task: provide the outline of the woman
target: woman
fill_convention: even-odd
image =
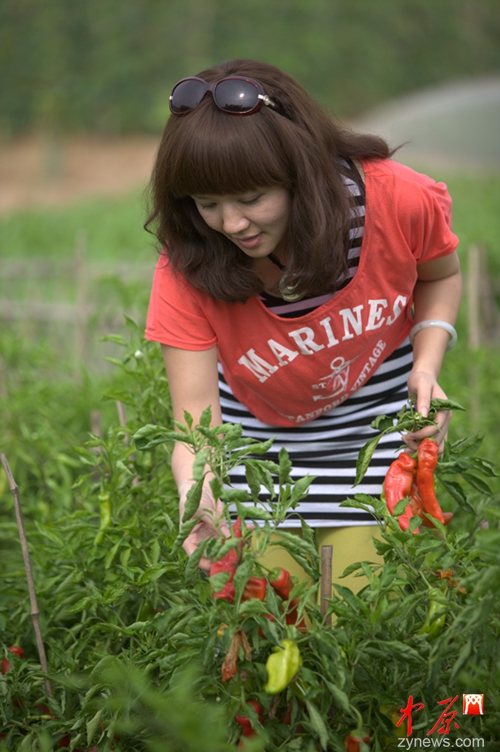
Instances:
[[[295,80],[271,65],[236,59],[177,83],[170,98],[171,113],[160,144],[152,179],[152,213],[148,220],[163,248],[153,283],[146,337],[162,344],[175,418],[183,422],[184,409],[196,419],[211,404],[214,424],[242,422],[245,434],[260,439],[275,437],[274,452],[286,446],[298,478],[308,473],[318,476],[297,512],[319,531],[320,545],[333,530],[360,559],[359,548],[371,540],[373,519],[362,511],[339,508],[339,502],[358,491],[376,495],[401,442],[398,436],[381,442],[363,484],[352,490],[357,454],[374,432],[369,423],[379,414],[395,414],[405,403],[409,394],[416,395],[417,409],[426,416],[431,398],[445,396],[437,380],[458,311],[461,286],[456,237],[450,229],[451,202],[445,186],[390,160],[389,146],[379,137],[355,134],[328,117]],[[206,536],[215,534],[214,502],[207,488],[198,513],[200,521],[184,546],[189,555]],[[182,508],[192,479],[192,456],[180,443],[175,447],[172,463]],[[412,452],[423,437],[432,435],[441,445],[451,415],[445,411],[437,416],[437,426],[403,437]],[[300,520],[291,516],[288,527],[300,527]],[[244,478],[235,474],[233,485],[244,484]],[[348,561],[339,559],[340,572]]]

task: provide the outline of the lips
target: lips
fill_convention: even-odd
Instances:
[[[234,242],[238,243],[243,247],[248,249],[253,248],[258,245],[261,239],[262,233],[256,234],[258,235],[251,236],[244,238],[233,238]]]

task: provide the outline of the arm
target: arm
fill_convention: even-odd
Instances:
[[[424,263],[418,266],[418,280],[415,287],[414,298],[415,323],[430,319],[442,320],[454,325],[460,304],[461,288],[461,277],[459,260],[456,251],[452,254],[437,260]],[[416,335],[413,343],[414,355],[414,364],[408,380],[409,395],[416,395],[416,409],[426,417],[428,413],[431,398],[446,398],[445,394],[437,383],[447,345],[449,341],[449,335],[446,330],[434,326],[420,330]],[[441,449],[452,413],[446,412],[438,413],[436,419],[438,430],[431,426],[413,434],[406,434],[403,439],[411,451],[416,451],[419,441],[433,435]]]
[[[184,409],[192,416],[195,426],[199,423],[200,415],[210,404],[212,408],[212,425],[220,425],[222,421],[218,388],[217,365],[217,347],[200,351],[191,351],[163,345],[162,348],[172,402],[174,419],[184,423]],[[220,525],[218,521],[222,515],[222,504],[216,505],[208,486],[204,490],[197,514],[201,519],[183,545],[187,554],[191,555],[202,540],[213,535],[230,535],[225,524]],[[193,455],[183,443],[176,442],[172,456],[172,471],[178,488],[180,501],[180,519],[183,515],[187,493],[193,482],[192,475]],[[210,563],[207,559],[202,559],[200,566],[207,571]]]

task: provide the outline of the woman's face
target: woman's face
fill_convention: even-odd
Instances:
[[[291,198],[288,190],[278,187],[270,187],[233,195],[193,195],[192,197],[201,216],[208,226],[224,235],[251,258],[260,259],[279,249],[280,243],[284,240],[288,226],[291,204]]]

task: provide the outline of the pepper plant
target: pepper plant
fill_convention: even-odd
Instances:
[[[79,469],[68,502],[60,506],[48,487],[42,500],[55,508],[40,521],[28,497],[26,520],[54,698],[46,695],[31,629],[27,594],[15,549],[14,520],[10,520],[9,556],[2,562],[4,577],[0,598],[2,656],[11,666],[0,678],[0,731],[4,750],[91,750],[182,750],[186,752],[229,750],[331,750],[342,752],[358,737],[360,750],[379,752],[396,749],[402,726],[395,727],[410,694],[424,707],[413,715],[413,735],[424,737],[442,708],[438,702],[465,692],[485,693],[485,716],[459,716],[460,734],[495,740],[500,723],[500,682],[498,632],[500,625],[499,506],[488,485],[494,469],[478,456],[480,438],[462,438],[448,444],[437,468],[437,496],[444,511],[454,513],[450,525],[414,530],[417,519],[404,531],[382,501],[358,494],[344,504],[368,509],[379,523],[380,537],[374,543],[384,562],[359,561],[347,570],[365,577],[358,593],[337,584],[328,605],[334,626],[328,627],[318,605],[319,561],[315,532],[303,523],[300,537],[281,527],[309,486],[309,478],[293,482],[289,458],[283,450],[276,464],[266,459],[267,445],[244,438],[238,425],[211,428],[208,410],[197,427],[187,415],[183,425],[172,424],[163,366],[157,348],[142,341],[132,326],[132,341],[121,340],[120,380],[108,389],[108,399],[126,402],[129,414],[126,426],[111,423],[103,438],[92,435],[86,443],[66,450]],[[204,481],[222,502],[231,537],[208,540],[189,560],[182,549]],[[195,456],[194,483],[184,521],[178,518],[178,499],[170,468],[172,445],[179,439],[187,444]],[[271,543],[290,553],[303,568],[309,581],[298,582],[281,570],[267,569],[262,554]],[[234,464],[244,464],[247,489],[231,489],[225,481]],[[213,561],[214,571],[208,578],[197,566],[202,553]],[[25,651],[22,657],[8,650],[15,646]],[[3,493],[4,519],[10,514]]]

